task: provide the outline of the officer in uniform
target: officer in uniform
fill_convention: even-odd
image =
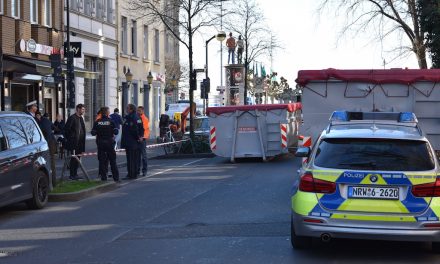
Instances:
[[[116,153],[114,148],[115,142],[115,135],[117,135],[119,131],[112,120],[109,116],[110,112],[108,107],[103,107],[100,109],[101,117],[95,121],[91,134],[96,136],[96,142],[98,149],[99,173],[102,181],[106,181],[107,177],[108,163],[110,162],[111,169],[113,178],[115,182],[119,182],[119,172],[117,167],[116,158]]]
[[[122,130],[121,147],[125,148],[126,152],[127,164],[128,175],[125,179],[131,180],[137,178],[139,169],[139,162],[141,153],[140,150],[143,139],[144,134],[144,130],[143,126],[142,121],[136,112],[136,106],[132,104],[127,104],[127,114],[123,123]]]

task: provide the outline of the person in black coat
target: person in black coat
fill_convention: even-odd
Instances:
[[[95,121],[94,125],[91,131],[92,135],[96,136],[96,142],[98,149],[99,173],[102,181],[106,181],[107,177],[108,163],[110,162],[111,169],[113,178],[115,182],[119,182],[119,172],[117,167],[116,158],[116,154],[114,146],[115,144],[115,135],[117,135],[119,131],[113,121],[109,116],[110,112],[108,107],[102,107],[100,111],[101,115],[99,119]]]
[[[85,112],[85,108],[83,104],[78,104],[76,107],[76,113],[70,116],[67,121],[64,130],[64,137],[66,141],[65,147],[69,152],[71,154],[80,154],[85,152],[86,131],[83,116]],[[77,170],[79,165],[77,160],[72,158],[70,161],[70,179],[74,180],[78,179]]]
[[[65,125],[65,121],[63,120],[61,115],[59,114],[57,114],[56,119],[53,124],[54,132],[55,135],[62,135],[64,130]]]
[[[132,104],[127,104],[127,114],[124,121],[122,128],[122,132],[121,147],[126,149],[127,166],[128,174],[126,179],[133,179],[137,178],[137,174],[139,169],[140,149],[143,138],[144,132],[142,122],[136,112],[136,106]]]
[[[44,137],[48,144],[50,156],[50,162],[52,174],[51,173],[52,179],[52,183],[54,187],[56,184],[56,173],[55,160],[56,146],[56,142],[52,129],[52,124],[48,118],[44,117],[41,113],[37,111],[35,114],[35,119],[37,122],[42,132]]]

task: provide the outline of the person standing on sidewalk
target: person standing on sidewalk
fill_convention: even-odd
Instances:
[[[141,164],[142,166],[142,176],[146,176],[148,168],[147,157],[147,153],[146,149],[147,145],[147,140],[149,139],[150,133],[149,124],[149,120],[146,116],[144,112],[144,107],[140,105],[137,109],[137,113],[141,119],[143,126],[144,132],[143,139],[141,143],[140,155],[138,171],[138,175],[140,175]]]
[[[91,135],[96,136],[96,142],[98,150],[99,171],[100,177],[102,181],[107,181],[108,162],[110,162],[111,169],[113,178],[115,182],[119,182],[119,173],[116,161],[116,153],[114,147],[115,142],[114,138],[118,133],[119,131],[112,120],[109,116],[110,112],[108,107],[103,107],[100,109],[101,117],[95,122],[91,131]]]
[[[116,127],[119,131],[120,132],[116,135],[115,142],[115,150],[118,150],[121,139],[121,135],[122,135],[121,131],[121,127],[123,123],[122,118],[119,113],[119,109],[115,107],[114,112],[114,113],[110,115],[110,117],[113,121],[114,122]]]
[[[143,139],[144,131],[141,119],[139,117],[136,112],[136,106],[132,104],[127,104],[127,114],[123,123],[122,130],[121,147],[125,148],[126,152],[127,164],[128,176],[124,179],[136,179],[139,168],[140,150],[140,144]]]
[[[235,39],[232,34],[232,32],[230,32],[229,37],[226,42],[226,45],[228,49],[228,63],[229,65],[232,60],[232,64],[235,64],[235,55],[236,43]]]
[[[64,132],[64,136],[66,140],[66,148],[69,152],[69,154],[74,154],[79,155],[85,152],[86,132],[85,127],[83,116],[85,112],[85,106],[82,104],[78,104],[76,107],[76,112],[68,118],[65,127]],[[78,166],[79,164],[77,160],[71,157],[70,162],[70,179],[75,180],[79,179],[77,172]]]
[[[42,132],[44,137],[48,144],[50,157],[51,172],[52,182],[53,186],[56,186],[56,166],[55,162],[56,146],[56,140],[52,130],[52,124],[50,120],[42,115],[38,110],[35,114],[35,118]]]

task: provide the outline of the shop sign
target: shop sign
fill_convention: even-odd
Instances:
[[[70,42],[70,51],[73,52],[73,57],[76,58],[81,58],[82,56],[82,42]],[[64,54],[67,54],[67,42],[64,42]]]
[[[27,42],[23,39],[21,39],[20,42],[20,49],[22,52],[27,51],[31,53],[34,53],[46,55],[51,55],[53,51],[53,47],[37,43],[36,42],[35,40],[31,39],[30,38]]]

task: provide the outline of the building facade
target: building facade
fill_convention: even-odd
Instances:
[[[153,138],[159,135],[159,123],[160,115],[165,112],[165,90],[167,81],[170,77],[166,74],[165,63],[166,45],[165,30],[163,24],[143,17],[138,17],[128,10],[127,0],[119,1],[118,13],[119,41],[118,61],[119,105],[124,109],[128,103],[132,103],[138,106],[144,106],[146,114],[150,120],[151,137]],[[127,80],[127,74],[129,71],[132,76],[131,82]],[[148,82],[148,75],[153,76],[151,86]]]
[[[49,0],[0,0],[0,43],[1,47],[0,54],[0,105],[2,111],[23,111],[28,102],[35,100],[43,113],[47,113],[51,119],[54,119],[57,113],[63,113],[65,99],[64,83],[55,84],[52,74],[51,64],[49,60],[49,55],[60,52],[64,43],[63,22],[63,1]]]
[[[74,63],[75,67],[83,68],[87,71],[94,74],[82,77],[75,74],[75,98],[76,104],[81,103],[85,104],[86,109],[85,120],[87,129],[90,130],[100,107],[107,106],[112,109],[118,106],[118,100],[117,58],[118,49],[117,26],[117,0],[69,0],[71,42],[81,42],[82,52],[80,57],[74,59]]]

